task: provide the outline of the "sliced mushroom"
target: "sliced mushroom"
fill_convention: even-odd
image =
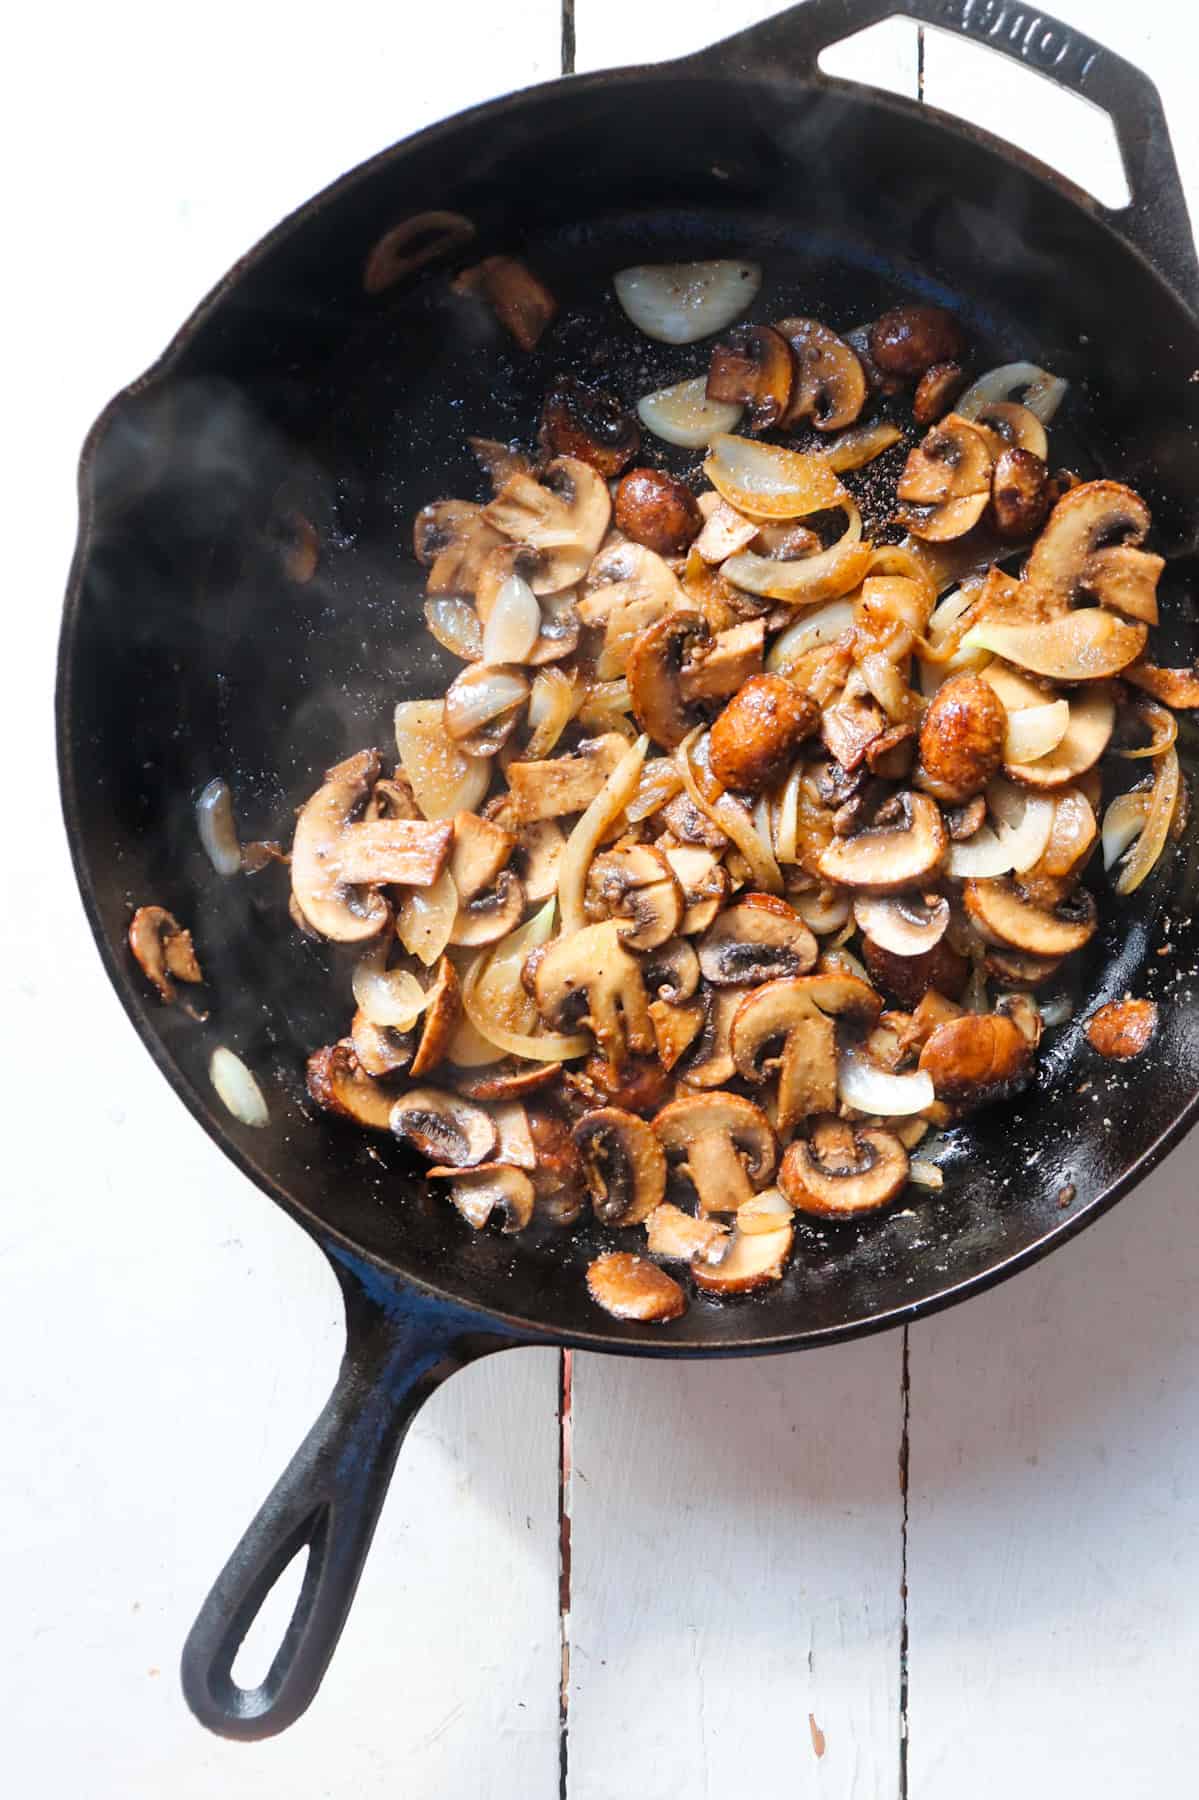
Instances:
[[[1002,765],[1008,716],[994,689],[977,675],[961,674],[946,681],[938,690],[925,713],[919,732],[918,784],[940,802],[953,806],[960,805],[982,790]]]
[[[1095,902],[1085,889],[1077,889],[1053,911],[1024,900],[1014,882],[1007,878],[966,880],[961,893],[966,910],[980,931],[991,941],[1041,958],[1059,958],[1079,950],[1091,939],[1097,927]]]
[[[678,1283],[654,1262],[627,1252],[612,1252],[601,1256],[590,1264],[587,1271],[587,1285],[593,1300],[616,1318],[641,1322],[663,1322],[680,1316],[686,1310],[686,1297]]]
[[[713,1217],[700,1218],[669,1202],[662,1202],[646,1219],[647,1249],[651,1255],[667,1260],[717,1262],[729,1248],[729,1235],[726,1227]]]
[[[839,430],[856,422],[867,399],[867,382],[861,361],[851,346],[820,322],[808,317],[789,317],[778,322],[775,330],[789,346],[796,366],[790,400],[780,421],[782,429],[791,429],[807,419],[820,431]]]
[[[627,661],[627,677],[635,715],[640,728],[665,749],[675,749],[697,722],[697,712],[685,703],[682,693],[682,671],[697,649],[711,641],[708,627],[698,613],[681,609],[665,617],[636,637]]]
[[[910,454],[895,493],[901,504],[896,516],[915,537],[937,543],[963,536],[980,520],[990,501],[993,461],[989,447],[980,432],[960,415],[949,413]]]
[[[683,1097],[670,1103],[653,1120],[654,1130],[667,1153],[684,1153],[683,1169],[695,1187],[702,1213],[732,1212],[772,1179],[778,1158],[775,1137],[765,1113],[751,1101],[731,1093],[715,1092]]]
[[[1047,460],[1049,448],[1045,426],[1029,407],[1016,402],[997,400],[975,406],[972,402],[966,415],[982,431],[997,458],[1008,448],[1026,451],[1041,461]]]
[[[538,1200],[554,1202],[552,1215],[558,1223],[571,1223],[582,1208],[585,1191],[581,1161],[568,1124],[558,1113],[542,1106],[530,1106],[525,1109],[536,1156],[536,1166],[531,1175]]]
[[[676,1066],[703,1030],[708,1017],[708,1007],[703,997],[683,1002],[673,1002],[658,998],[650,1002],[649,1011],[654,1033],[658,1060],[664,1070],[669,1072]],[[727,1068],[721,1072],[713,1085],[719,1085],[732,1077],[732,1065],[729,1057]]]
[[[515,834],[488,820],[468,812],[459,812],[454,818],[454,836],[449,865],[460,900],[469,901],[494,885],[511,857],[517,841]]]
[[[888,898],[861,896],[854,901],[855,921],[860,931],[884,950],[903,957],[919,956],[933,949],[943,938],[950,921],[950,906],[944,896],[932,895],[924,896],[906,895]]]
[[[632,461],[640,446],[640,430],[636,418],[613,395],[565,374],[556,381],[543,404],[539,436],[548,456],[569,455],[587,463],[607,479],[615,478]]]
[[[931,1077],[938,1098],[962,1110],[996,1102],[1018,1091],[1028,1081],[1033,1060],[1028,1039],[1013,1019],[1002,1014],[966,1013],[935,1028],[920,1052],[919,1067]]]
[[[678,795],[662,808],[659,817],[672,838],[687,846],[703,848],[721,855],[728,847],[728,838],[694,803],[686,792]]]
[[[470,436],[467,441],[480,467],[491,481],[493,492],[497,492],[514,474],[521,473],[529,474],[533,472],[533,461],[513,442],[505,442],[478,436]]]
[[[460,273],[451,284],[456,294],[483,299],[491,308],[499,322],[523,351],[532,351],[557,313],[557,302],[545,285],[522,261],[509,255],[493,255]]]
[[[1025,579],[1037,592],[1063,609],[1086,591],[1102,602],[1107,596],[1087,582],[1095,578],[1094,566],[1087,572],[1095,553],[1120,544],[1139,548],[1150,530],[1151,514],[1143,500],[1127,486],[1113,481],[1103,480],[1082,483],[1065,494],[1056,504],[1029,557]],[[1102,585],[1105,571],[1101,564],[1099,578]]]
[[[912,413],[915,424],[925,427],[932,425],[956,402],[966,385],[966,375],[960,363],[951,360],[935,363],[926,369],[920,377],[913,397]]]
[[[180,925],[176,918],[164,908],[148,905],[137,909],[130,922],[128,936],[131,951],[143,972],[156,988],[164,1003],[170,1004],[177,998],[171,977],[187,983],[201,983],[204,978],[196,956],[190,931]]]
[[[984,959],[985,970],[999,982],[1022,988],[1035,988],[1044,984],[1056,973],[1062,961],[1061,957],[1042,957],[1005,948],[987,945]]]
[[[621,939],[630,950],[651,951],[666,943],[680,928],[684,910],[682,891],[664,855],[649,845],[635,845],[603,852],[591,864],[587,877],[585,908],[588,918],[595,921],[614,917],[627,922],[620,926]]]
[[[459,905],[450,936],[450,943],[457,947],[477,947],[493,943],[504,937],[520,923],[525,911],[526,895],[520,880],[512,870],[504,869],[492,888]]]
[[[695,647],[681,671],[680,688],[682,700],[690,706],[723,699],[739,690],[762,670],[765,641],[765,622],[759,618],[727,627]]]
[[[1122,672],[1124,679],[1171,708],[1184,709],[1199,707],[1199,670],[1183,668],[1163,668],[1141,658]]]
[[[413,1088],[398,1099],[391,1099],[388,1123],[396,1136],[412,1144],[419,1153],[431,1162],[461,1168],[483,1164],[497,1149],[498,1135],[495,1121],[479,1106],[454,1093],[431,1087]]]
[[[968,841],[980,830],[986,820],[987,808],[985,796],[980,793],[961,806],[946,809],[943,818],[950,841],[956,843]]]
[[[793,1228],[789,1222],[774,1230],[749,1233],[736,1229],[726,1252],[715,1264],[702,1254],[692,1261],[692,1276],[697,1288],[712,1294],[742,1294],[756,1291],[780,1279],[792,1248]]]
[[[1105,1059],[1128,1060],[1140,1055],[1149,1044],[1157,1028],[1159,1010],[1153,1001],[1128,998],[1102,1007],[1087,1020],[1085,1033],[1090,1045]]]
[[[737,690],[712,725],[710,743],[710,763],[713,774],[726,787],[755,794],[770,781],[775,781],[800,743],[818,728],[821,711],[811,699],[783,675],[764,673],[754,675]]]
[[[916,377],[937,363],[959,360],[966,346],[961,328],[951,314],[941,307],[912,303],[895,308],[876,320],[870,329],[869,348],[875,362],[884,374],[904,378]]]
[[[431,1178],[450,1178],[450,1201],[474,1230],[482,1230],[497,1209],[504,1214],[503,1234],[513,1234],[527,1227],[533,1217],[535,1198],[534,1186],[526,1172],[498,1161],[465,1169],[454,1165],[429,1168],[428,1173]]]
[[[342,1040],[337,1043],[317,1050],[308,1059],[306,1071],[308,1091],[314,1101],[325,1110],[344,1116],[369,1129],[384,1131],[388,1129],[395,1096],[364,1072],[359,1063],[351,1040]]]
[[[663,853],[681,889],[685,911],[678,929],[683,937],[703,932],[710,926],[728,898],[730,885],[727,873],[712,850],[681,845],[667,847]]]
[[[601,680],[615,679],[625,674],[629,652],[637,636],[673,608],[683,604],[682,590],[675,575],[661,556],[644,545],[613,538],[591,562],[577,610],[583,624],[604,629],[604,643],[596,662],[596,677]]]
[[[921,793],[903,792],[888,805],[888,820],[846,839],[834,838],[816,859],[822,878],[849,887],[880,894],[895,893],[931,881],[947,854],[948,840],[938,807],[932,799]],[[890,817],[890,806],[895,808],[895,818]]]
[[[477,232],[472,221],[460,213],[433,209],[413,216],[388,229],[374,244],[364,268],[363,285],[368,295],[381,293],[428,263],[469,242]]]
[[[821,738],[830,754],[847,773],[854,773],[866,759],[871,747],[886,731],[886,718],[880,709],[869,696],[847,695],[835,704],[824,706],[821,718]]]
[[[778,1182],[786,1198],[801,1212],[829,1217],[853,1217],[879,1208],[894,1198],[907,1183],[909,1160],[901,1141],[888,1130],[870,1127],[856,1127],[837,1118],[827,1117],[814,1123],[809,1140],[796,1140],[786,1149]]]
[[[513,1062],[486,1066],[477,1072],[462,1071],[455,1078],[458,1090],[467,1098],[483,1102],[494,1101],[524,1100],[529,1095],[556,1085],[561,1078],[561,1066],[554,1064],[523,1065]]]
[[[540,482],[525,474],[514,475],[482,511],[482,519],[516,546],[527,546],[538,554],[536,563],[519,569],[537,595],[557,594],[581,581],[607,530],[611,515],[611,501],[605,480],[585,462],[563,455],[547,465]]]
[[[678,1071],[690,1088],[706,1091],[722,1087],[735,1077],[730,1038],[732,1022],[743,996],[743,990],[737,988],[707,989],[696,1000],[702,1008],[702,1019],[685,1059],[678,1064]]]
[[[676,1003],[689,999],[696,993],[700,980],[700,971],[698,958],[691,944],[680,936],[663,944],[642,958],[642,974],[648,990],[667,1002]]]
[[[699,942],[698,952],[701,974],[716,987],[758,985],[766,981],[803,974],[817,962],[818,946],[815,937],[794,909],[776,896],[751,893],[719,915]]]
[[[739,1075],[758,1086],[778,1071],[777,1126],[784,1133],[803,1117],[832,1110],[836,1103],[836,1053],[833,1017],[842,1016],[873,1024],[881,1009],[881,1000],[868,984],[850,975],[818,975],[768,982],[743,999],[734,1017],[730,1037],[733,1061]]]
[[[414,528],[414,551],[419,561],[429,569],[425,590],[430,597],[473,596],[485,559],[505,541],[482,517],[482,508],[474,503],[451,499],[430,503],[418,513]]]
[[[736,329],[727,339],[714,345],[711,353],[705,395],[709,402],[743,405],[748,408],[747,426],[754,431],[765,431],[783,423],[790,406],[796,372],[791,345],[779,329],[761,325],[745,325]]]
[[[527,823],[520,828],[513,856],[513,863],[524,888],[527,903],[532,906],[542,905],[556,890],[560,865],[566,846],[565,835],[554,820],[544,819]]]
[[[1136,621],[1156,626],[1159,621],[1157,586],[1165,566],[1164,558],[1131,545],[1116,545],[1093,552],[1084,565],[1082,579],[1083,590],[1094,595],[1108,608]]]
[[[607,1226],[624,1227],[642,1223],[661,1201],[665,1191],[667,1168],[665,1155],[652,1127],[634,1114],[614,1106],[588,1113],[574,1125],[573,1138],[579,1151],[596,1216]]]
[[[554,1028],[584,1022],[594,1034],[604,1057],[618,1069],[627,1052],[651,1053],[654,1048],[654,1038],[640,966],[621,941],[619,926],[611,920],[583,929],[549,944],[539,963],[534,980],[534,996],[540,1014]]]
[[[402,1071],[410,1065],[415,1045],[415,1032],[375,1025],[360,1008],[352,1019],[350,1040],[354,1054],[361,1069],[366,1075],[378,1078]]]
[[[1051,494],[1048,467],[1041,457],[1026,449],[1008,447],[998,454],[992,477],[992,516],[995,528],[1001,537],[1012,542],[1023,542],[1033,537],[1043,524],[1050,506]]]
[[[872,978],[903,1006],[914,1007],[930,991],[956,999],[963,993],[970,973],[970,963],[943,937],[926,950],[898,953],[882,946],[869,936],[863,936],[862,955]]]
[[[628,749],[625,739],[615,732],[581,743],[573,754],[543,761],[511,762],[506,770],[515,815],[522,827],[573,813],[581,813],[590,805]]]
[[[461,989],[457,971],[448,958],[442,955],[423,1015],[423,1022],[418,1046],[410,1067],[410,1074],[414,1077],[426,1075],[445,1058],[461,1013]]]
[[[561,661],[577,649],[582,628],[573,595],[574,567],[581,553],[570,549],[569,575],[572,591],[557,591],[555,585],[565,570],[554,559],[554,550],[535,551],[527,545],[502,542],[482,560],[475,589],[475,612],[485,628],[510,583],[516,577],[539,598],[540,633],[521,661],[529,667],[540,667]],[[480,633],[480,652],[484,638]]]

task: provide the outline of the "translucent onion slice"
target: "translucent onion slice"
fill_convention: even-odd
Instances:
[[[550,667],[539,671],[532,684],[527,715],[531,735],[523,753],[524,758],[531,761],[547,759],[574,713],[577,697],[574,684],[560,668]]]
[[[721,566],[721,574],[740,589],[794,605],[816,605],[840,598],[860,585],[870,564],[874,547],[861,541],[861,516],[852,501],[844,502],[849,521],[846,532],[836,544],[816,554],[794,561],[778,561],[746,550],[729,559]]]
[[[766,667],[772,673],[787,673],[809,650],[834,641],[854,626],[854,603],[848,599],[841,599],[818,607],[804,614],[776,638],[767,656]]]
[[[472,737],[522,704],[529,694],[529,682],[521,672],[505,667],[495,667],[483,662],[462,671],[450,685],[445,697],[445,729],[452,740],[459,741]]]
[[[900,441],[903,435],[898,425],[885,421],[877,421],[870,424],[857,426],[845,431],[824,451],[819,453],[831,469],[838,474],[863,467]]]
[[[1177,720],[1171,711],[1151,700],[1139,699],[1134,709],[1151,732],[1151,741],[1147,745],[1131,748],[1120,748],[1115,753],[1123,758],[1134,760],[1158,757],[1174,745],[1178,734]]]
[[[847,494],[826,460],[819,455],[803,453],[725,433],[714,437],[703,470],[721,497],[745,516],[763,522],[788,521],[845,504]]]
[[[364,955],[354,967],[351,984],[356,1004],[370,1022],[378,1027],[406,1031],[411,1030],[428,1003],[429,997],[412,971],[399,968],[388,970],[386,966],[391,943],[386,939],[380,946]]]
[[[202,846],[215,871],[222,876],[231,876],[241,871],[242,857],[229,787],[219,777],[209,782],[201,793],[196,804],[197,827]]]
[[[1027,763],[1039,759],[1058,747],[1065,735],[1070,723],[1070,709],[1068,701],[1059,699],[1045,704],[1021,708],[1009,713],[1004,748],[1004,761],[1009,764]]]
[[[702,376],[647,394],[638,402],[637,411],[642,424],[655,436],[674,445],[691,449],[705,449],[716,436],[733,431],[740,420],[744,408],[737,404],[709,401],[706,397],[706,376]]]
[[[1109,871],[1117,862],[1144,828],[1149,813],[1150,795],[1149,790],[1137,790],[1120,795],[1111,802],[1104,815],[1101,834],[1104,868]]]
[[[492,773],[489,759],[464,755],[446,734],[444,723],[444,701],[401,702],[395,708],[395,734],[401,765],[423,816],[430,821],[453,817],[459,811],[475,812],[486,796]]]
[[[683,781],[672,758],[660,757],[644,764],[637,791],[626,807],[626,817],[632,825],[651,816],[683,791]]]
[[[931,1077],[923,1070],[901,1075],[889,1074],[854,1049],[845,1048],[838,1058],[837,1082],[839,1100],[863,1113],[888,1117],[908,1116],[920,1113],[934,1103],[935,1091]]]
[[[613,276],[613,287],[621,307],[635,326],[654,340],[676,344],[687,344],[721,331],[749,307],[761,286],[761,266],[747,261],[715,260],[673,264],[638,265],[620,271]]]
[[[939,1190],[943,1188],[944,1182],[943,1172],[939,1166],[923,1159],[912,1159],[909,1164],[908,1176],[912,1185],[932,1190]]]
[[[1037,624],[1007,624],[986,617],[971,627],[962,638],[962,648],[988,650],[1023,669],[1068,683],[1110,678],[1137,658],[1143,650],[1148,628],[1131,624],[1099,607],[1076,610],[1059,619]]]
[[[482,658],[482,629],[476,612],[464,599],[451,596],[436,596],[425,601],[424,612],[426,625],[434,639],[447,651],[465,661],[476,662]]]
[[[534,1003],[521,984],[521,970],[530,951],[549,941],[553,933],[556,900],[551,899],[538,913],[494,947],[480,951],[469,966],[462,983],[462,1002],[467,1018],[478,1033],[502,1052],[537,1061],[560,1061],[589,1053],[592,1046],[590,1037],[584,1034],[559,1034],[535,1031],[537,1015]]]
[[[989,783],[986,796],[989,809],[996,822],[997,835],[1011,857],[1011,869],[1017,873],[1024,873],[1042,858],[1048,845],[1053,826],[1056,807],[1055,797],[1030,793],[1001,777]]]
[[[987,879],[1012,872],[1013,867],[1011,851],[1002,841],[991,826],[984,824],[965,841],[950,843],[947,870],[950,877],[959,880],[974,878]]]
[[[774,831],[774,845],[776,858],[779,863],[793,865],[799,861],[799,800],[800,788],[805,772],[805,763],[797,762],[788,776],[775,810]]]
[[[910,691],[903,673],[892,657],[881,652],[870,652],[862,657],[858,667],[866,687],[893,724],[906,721],[912,713]]]
[[[1152,870],[1165,848],[1178,803],[1181,785],[1181,772],[1176,750],[1172,746],[1158,759],[1145,825],[1122,868],[1115,891],[1124,897],[1137,889]]]
[[[697,727],[676,750],[676,763],[688,795],[697,808],[727,835],[749,865],[754,885],[763,891],[780,895],[783,891],[783,880],[772,846],[762,840],[749,814],[723,790],[716,800],[705,798],[705,790],[711,778],[706,759],[706,737],[702,727]]]
[[[233,1117],[247,1127],[259,1129],[269,1125],[269,1110],[260,1085],[242,1059],[223,1045],[213,1051],[209,1064],[210,1080],[221,1101]]]
[[[427,967],[438,960],[448,945],[458,910],[459,898],[453,878],[447,867],[432,885],[425,889],[407,888],[396,921],[396,934],[405,950],[416,957]]]
[[[1046,428],[1051,424],[1068,390],[1069,383],[1029,362],[1014,362],[997,367],[981,376],[958,401],[955,411],[968,420],[973,420],[989,405],[1017,398]]]
[[[525,661],[539,637],[542,623],[540,607],[532,589],[522,577],[513,573],[500,587],[485,624],[482,637],[482,660],[489,665],[518,664]]]
[[[603,837],[624,811],[636,792],[649,743],[648,735],[641,735],[615,767],[599,792],[579,819],[569,837],[559,870],[558,893],[563,932],[569,934],[582,929],[586,923],[583,900],[587,872]]]

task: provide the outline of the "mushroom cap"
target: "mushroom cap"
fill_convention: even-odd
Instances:
[[[1040,958],[1060,958],[1080,949],[1091,939],[1097,927],[1096,903],[1086,890],[1079,888],[1054,910],[1038,906],[1023,897],[1010,877],[968,880],[963,884],[962,899],[968,913],[987,939]]]
[[[710,762],[713,775],[726,787],[753,793],[776,779],[799,744],[818,728],[821,712],[812,699],[785,676],[769,673],[753,674],[729,700],[711,727]]]
[[[556,891],[559,868],[566,846],[566,836],[554,819],[540,819],[521,826],[513,854],[514,865],[523,885],[527,904],[535,907],[551,897]]]
[[[424,1013],[419,1042],[410,1067],[410,1073],[413,1077],[426,1075],[443,1060],[449,1049],[461,1012],[461,985],[455,965],[444,954],[440,960]]]
[[[411,1143],[419,1153],[434,1162],[459,1168],[480,1165],[496,1151],[498,1136],[495,1121],[479,1106],[452,1092],[431,1087],[413,1088],[391,1103],[388,1123],[393,1134]]]
[[[477,947],[493,943],[505,936],[521,922],[525,908],[525,892],[521,882],[512,869],[503,869],[493,888],[459,905],[449,940],[455,947]]]
[[[550,943],[539,961],[534,978],[534,997],[541,1016],[551,1025],[565,1023],[568,1013],[578,1013],[585,1002],[587,1021],[607,1059],[618,1066],[626,1051],[651,1053],[655,1045],[639,963],[621,941],[617,924],[610,920],[584,928]]]
[[[1002,1014],[965,1013],[936,1027],[920,1051],[919,1068],[931,1076],[938,1099],[957,1105],[977,1106],[996,1102],[1023,1087],[1031,1070],[1031,1045],[1015,1020]]]
[[[797,1139],[787,1148],[780,1170],[779,1184],[785,1197],[800,1211],[820,1216],[848,1217],[875,1210],[893,1199],[908,1181],[908,1154],[897,1137],[884,1129],[868,1127],[856,1129],[836,1117],[816,1121],[809,1140]]]
[[[654,1262],[627,1252],[611,1252],[601,1256],[588,1266],[587,1285],[592,1298],[605,1310],[617,1318],[642,1322],[662,1322],[679,1316],[686,1310],[686,1296],[677,1282]]]
[[[705,1090],[720,1088],[734,1077],[735,1069],[731,1051],[731,1028],[733,1019],[744,996],[744,990],[738,987],[724,988],[706,987],[696,1003],[703,1006],[702,1022],[692,1036],[691,1044],[677,1069],[690,1087]]]
[[[828,881],[878,894],[896,893],[929,881],[938,871],[947,853],[948,840],[941,814],[934,800],[922,793],[905,791],[896,797],[901,816],[901,822],[872,827],[849,838],[834,838],[816,858],[820,873]]]
[[[539,433],[541,443],[550,455],[567,455],[587,463],[608,480],[620,474],[638,452],[641,436],[637,418],[613,394],[564,374],[557,379],[543,402]]]
[[[430,1168],[427,1172],[430,1178],[451,1178],[450,1197],[456,1209],[475,1230],[482,1229],[497,1208],[503,1211],[506,1220],[501,1228],[504,1234],[513,1234],[525,1228],[532,1219],[535,1201],[534,1186],[528,1175],[518,1168],[497,1161],[466,1168],[453,1165]]]
[[[762,325],[742,325],[712,349],[705,393],[708,401],[747,406],[749,430],[756,432],[783,426],[790,409],[797,371],[791,345],[778,328]]]
[[[699,613],[678,609],[637,635],[628,657],[627,676],[634,712],[640,728],[664,748],[675,749],[697,722],[694,710],[684,702],[681,685],[684,662],[693,649],[708,642],[711,632]]]
[[[994,689],[977,675],[966,673],[952,677],[940,687],[926,710],[919,732],[919,784],[943,804],[960,805],[983,789],[1002,764],[1007,723],[1006,711]]]
[[[983,966],[997,981],[1025,988],[1035,988],[1045,983],[1055,974],[1061,963],[1061,957],[1041,957],[1003,947],[987,945]]]
[[[292,891],[300,912],[315,931],[336,942],[360,942],[376,935],[390,921],[391,911],[386,899],[374,887],[350,888],[341,878],[337,854],[338,839],[365,802],[380,772],[380,759],[376,751],[364,750],[327,770],[323,786],[305,803],[298,816],[292,849],[291,872]]]
[[[749,1232],[735,1229],[726,1253],[717,1263],[710,1262],[701,1254],[693,1259],[691,1268],[692,1277],[697,1287],[710,1294],[741,1294],[755,1291],[780,1279],[792,1248],[794,1228],[789,1221],[774,1230]]]
[[[970,966],[968,959],[957,952],[945,937],[940,938],[926,951],[897,953],[885,948],[867,934],[862,941],[862,955],[872,977],[904,1007],[913,1007],[931,990],[954,1000],[961,995],[969,978]]]
[[[585,908],[589,919],[618,918],[621,938],[629,949],[652,952],[674,937],[681,924],[684,908],[682,891],[666,857],[650,845],[640,844],[614,848],[597,856],[590,865],[586,881]]]
[[[663,1108],[651,1123],[662,1147],[668,1151],[689,1151],[700,1136],[711,1134],[726,1135],[745,1156],[750,1177],[757,1185],[764,1185],[774,1173],[777,1155],[775,1135],[766,1114],[750,1100],[729,1092],[710,1092],[680,1097]]]
[[[319,1049],[308,1058],[306,1071],[308,1091],[314,1101],[325,1110],[344,1116],[369,1129],[388,1130],[395,1097],[361,1069],[351,1040],[344,1039],[332,1045]]]
[[[393,1028],[375,1025],[362,1010],[358,1008],[351,1023],[350,1039],[354,1054],[361,1069],[367,1076],[382,1077],[407,1069],[411,1061],[415,1042],[415,1032],[401,1032]]]
[[[652,1127],[644,1120],[619,1107],[607,1107],[585,1114],[574,1126],[573,1137],[581,1155],[585,1176],[597,1217],[606,1225],[623,1227],[642,1223],[664,1198],[667,1173],[666,1155]]]
[[[990,501],[993,464],[992,452],[983,434],[958,414],[948,413],[910,453],[896,490],[900,517],[914,536],[936,542],[961,537],[978,522]]]
[[[1100,479],[1075,486],[1058,501],[1029,556],[1025,579],[1044,596],[1064,603],[1072,598],[1081,585],[1084,568],[1092,552],[1119,542],[1140,546],[1149,531],[1152,516],[1143,499],[1122,483]]]
[[[1156,1004],[1151,1000],[1130,998],[1103,1006],[1086,1021],[1085,1034],[1092,1047],[1106,1059],[1128,1060],[1142,1053],[1157,1029],[1158,1011]]]
[[[950,922],[950,902],[942,895],[909,895],[895,896],[860,895],[854,902],[854,917],[859,930],[883,949],[899,956],[910,957],[928,952],[940,942]]]
[[[790,401],[780,422],[783,429],[790,429],[804,420],[810,420],[818,431],[835,431],[855,423],[867,399],[868,387],[861,360],[849,344],[818,320],[806,317],[789,317],[777,322],[774,330],[789,344],[796,366]]]
[[[560,593],[580,582],[608,527],[611,515],[611,500],[605,480],[596,470],[577,458],[562,455],[547,465],[539,482],[526,473],[515,473],[483,510],[483,520],[515,545],[527,546],[538,553],[536,568],[523,573],[538,596]]]
[[[691,998],[696,992],[700,979],[699,960],[693,947],[684,937],[675,937],[655,948],[654,952],[643,960],[642,973],[647,989],[666,1002],[676,1004]]]
[[[818,956],[817,940],[797,912],[777,896],[752,893],[718,915],[698,944],[699,967],[706,980],[716,986],[756,985],[769,980],[804,973],[813,966]]]
[[[729,1039],[736,1072],[755,1085],[764,1082],[776,1067],[778,1071],[776,1115],[779,1130],[786,1133],[801,1118],[836,1105],[836,1046],[834,1026],[805,989],[801,978],[767,983],[744,997],[734,1017]]]

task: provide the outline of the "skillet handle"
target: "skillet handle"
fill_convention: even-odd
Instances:
[[[816,65],[822,50],[896,14],[970,38],[1023,64],[1099,107],[1112,119],[1131,196],[1128,207],[1112,210],[1081,196],[1193,303],[1199,280],[1199,265],[1186,201],[1158,89],[1139,68],[1074,28],[1012,0],[809,0],[680,62],[681,67],[716,73],[735,71],[768,76],[788,72],[819,83],[826,80]]]
[[[182,1651],[181,1679],[186,1701],[200,1723],[228,1739],[254,1740],[277,1734],[298,1719],[314,1698],[345,1624],[403,1438],[421,1404],[445,1377],[479,1355],[505,1346],[506,1339],[471,1332],[470,1317],[412,1291],[389,1286],[367,1266],[325,1245],[341,1285],[346,1307],[347,1345],[335,1387],[316,1423],[234,1551],[204,1603]],[[307,1546],[309,1554],[299,1598],[265,1680],[253,1690],[239,1687],[232,1677],[232,1661],[264,1601],[296,1553]]]

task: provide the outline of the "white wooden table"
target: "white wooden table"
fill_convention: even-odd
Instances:
[[[9,827],[0,903],[6,1156],[0,1222],[0,1695],[0,1789],[18,1800],[316,1800],[397,1795],[409,1800],[644,1800],[713,1794],[736,1800],[954,1800],[1169,1795],[1194,1788],[1184,1757],[1199,1661],[1199,1341],[1193,1144],[1082,1239],[995,1293],[913,1329],[803,1358],[693,1367],[574,1357],[569,1612],[559,1611],[560,1357],[524,1352],[471,1369],[437,1393],[409,1438],[349,1628],[317,1705],[287,1736],[252,1747],[214,1741],[190,1722],[175,1680],[180,1643],[207,1585],[329,1389],[341,1343],[335,1285],[314,1248],[224,1162],[154,1072],[110,991],[83,925],[59,824],[51,731],[52,652],[74,525],[73,463],[86,426],[113,389],[144,367],[213,278],[284,212],[343,170],[421,123],[561,69],[560,0],[265,6],[213,0],[200,13],[117,0],[91,9],[23,8],[7,28],[4,492],[8,519],[6,704]],[[900,21],[837,66],[991,123],[1096,186],[1112,175],[1102,147],[1029,76]],[[1175,0],[1062,0],[1057,10],[1145,65],[1161,85],[1195,202],[1199,175],[1192,78],[1199,28]],[[577,68],[666,57],[774,10],[764,0],[574,0]]]

